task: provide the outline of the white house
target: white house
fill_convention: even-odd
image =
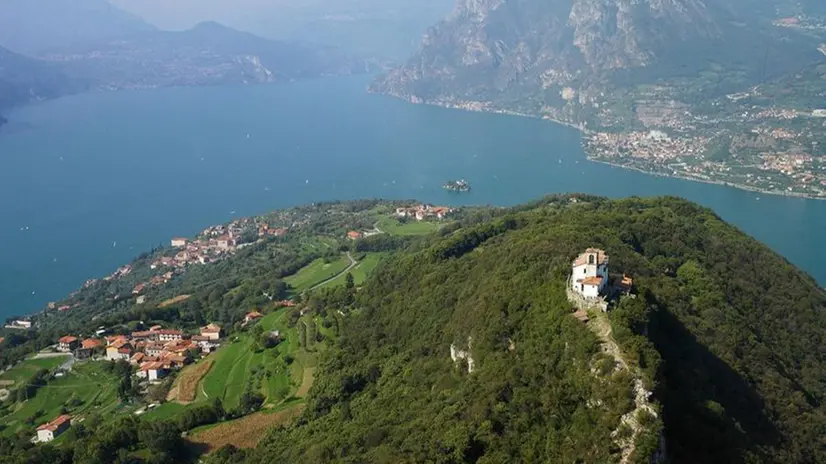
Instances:
[[[609,257],[603,250],[594,248],[588,248],[573,261],[571,283],[573,291],[587,298],[597,298],[604,290],[608,282],[608,265]]]
[[[142,365],[136,375],[141,378],[145,378],[151,382],[155,382],[165,377],[169,372],[168,367],[162,362],[147,362]]]
[[[42,425],[37,428],[37,442],[49,442],[61,434],[71,426],[71,416],[67,415],[61,415],[52,421]]]
[[[171,246],[174,247],[185,247],[187,244],[188,240],[185,238],[173,238],[171,241]]]
[[[202,337],[206,337],[210,340],[216,340],[220,339],[221,333],[221,327],[213,323],[211,323],[206,326],[200,328],[200,333]]]
[[[183,334],[181,330],[167,329],[156,330],[158,340],[163,342],[180,340],[183,338]]]

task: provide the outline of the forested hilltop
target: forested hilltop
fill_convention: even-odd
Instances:
[[[185,265],[164,283],[135,290],[183,251],[163,247],[141,256],[116,278],[92,282],[35,318],[32,330],[7,329],[0,344],[0,362],[16,366],[0,375],[12,394],[0,404],[0,461],[18,463],[205,462],[209,464],[291,462],[427,462],[460,463],[541,462],[805,463],[826,461],[824,398],[826,365],[826,293],[809,277],[772,251],[726,223],[709,210],[677,198],[611,200],[583,195],[558,195],[515,208],[438,208],[407,202],[366,201],[318,204],[235,221],[242,244],[236,252],[210,263]],[[181,329],[185,338],[210,322],[224,330],[215,353],[193,354],[185,367],[158,382],[135,379],[136,365],[99,359],[79,361],[61,376],[29,366],[44,366],[47,360],[27,357],[69,332],[86,338],[103,326],[112,338],[146,336],[152,325]],[[633,287],[611,301],[608,312],[575,313],[566,291],[573,258],[590,247],[609,254],[610,274],[633,279]],[[50,443],[29,443],[34,428],[60,414],[72,415],[71,429]]]
[[[591,331],[572,316],[564,288],[572,257],[587,247],[598,246],[610,254],[612,271],[633,274],[637,298],[627,298],[608,314],[627,363],[637,366],[653,387],[669,462],[822,462],[826,457],[823,445],[824,340],[826,296],[813,280],[767,248],[728,225],[708,210],[675,198],[617,200],[553,198],[434,240],[431,245],[402,253],[383,266],[356,296],[342,328],[343,336],[322,363],[304,415],[295,425],[277,429],[256,449],[243,455],[225,450],[209,462],[271,462],[285,459],[295,462],[618,462],[617,432],[621,416],[633,407],[630,377],[611,368]],[[647,462],[659,449],[658,418],[649,415],[630,461]],[[451,343],[469,351],[474,361],[473,373],[450,359]],[[327,311],[342,305],[330,300]]]

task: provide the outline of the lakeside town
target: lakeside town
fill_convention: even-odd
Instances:
[[[727,95],[711,104],[711,109],[704,112],[670,101],[658,105],[648,101],[637,106],[636,117],[644,129],[610,132],[599,130],[584,132],[583,143],[588,159],[653,174],[727,185],[760,192],[814,198],[826,198],[826,159],[821,151],[825,144],[826,108],[802,109],[762,104],[771,90],[758,86],[746,91]],[[606,119],[610,119],[610,110],[604,110]]]
[[[297,230],[310,222],[311,218],[308,214],[296,214],[290,211],[277,211],[263,215],[237,219],[225,224],[209,226],[193,238],[171,237],[168,247],[161,249],[148,265],[149,277],[130,287],[130,296],[136,306],[147,303],[147,292],[168,284],[171,280],[184,274],[190,267],[217,263],[230,257],[247,246],[272,238],[284,237],[290,230]],[[66,312],[79,308],[81,303],[72,301],[82,290],[90,289],[103,283],[115,283],[134,274],[133,264],[127,264],[117,268],[114,272],[100,279],[90,279],[84,282],[80,289],[72,293],[61,303],[49,301],[44,312]],[[456,212],[456,208],[421,203],[395,208],[390,215],[400,221],[412,221],[419,222],[431,220],[441,221]],[[342,239],[356,240],[385,232],[374,225],[373,229],[349,230]],[[6,321],[4,329],[27,330],[34,326],[30,318],[14,318]],[[117,300],[125,297],[115,293],[111,298]]]
[[[826,199],[826,160],[799,150],[757,150],[751,153],[729,154],[725,160],[717,159],[709,153],[712,140],[707,136],[699,135],[692,137],[670,137],[658,129],[646,132],[610,133],[596,132],[585,137],[585,147],[589,159],[653,174],[664,175],[698,181],[728,185],[766,193]],[[753,135],[771,137],[775,140],[795,140],[795,136],[782,129],[767,130],[755,129]]]
[[[254,297],[265,295],[253,305],[241,305],[235,315],[226,318],[222,309],[195,319],[184,318],[179,311],[201,297],[181,292],[180,279],[164,291],[152,291],[184,276],[189,270],[220,263],[252,244],[267,242],[268,248],[257,248],[262,253],[285,246],[300,247],[319,230],[313,229],[309,235],[296,232],[303,226],[338,213],[334,208],[316,210],[296,208],[208,227],[192,238],[174,237],[166,245],[147,253],[100,279],[90,279],[66,299],[50,303],[42,313],[29,317],[11,318],[5,323],[6,334],[35,335],[48,327],[49,335],[29,356],[5,367],[6,379],[0,385],[0,397],[23,403],[40,388],[71,379],[88,382],[93,375],[128,379],[129,393],[117,391],[118,397],[141,398],[126,410],[130,415],[154,414],[155,408],[175,409],[175,404],[187,404],[172,385],[197,385],[212,364],[229,355],[212,355],[223,346],[240,343],[265,349],[281,346],[285,350],[294,350],[311,342],[321,330],[327,331],[330,327],[310,328],[316,323],[308,312],[310,306],[301,291],[269,293],[271,287],[256,286],[248,293]],[[357,264],[349,252],[343,253],[339,246],[358,247],[361,240],[379,234],[422,234],[438,229],[440,221],[457,212],[455,208],[419,203],[393,202],[371,210],[359,220],[337,221],[335,227],[324,230],[322,240],[315,239],[316,245],[328,242],[330,252],[350,260],[351,265],[324,272],[324,253],[313,255],[322,272],[304,288],[317,288],[348,272]],[[59,410],[38,411],[24,418],[34,444],[54,441],[88,417],[88,410],[97,409],[101,405],[88,399],[76,404],[67,401]],[[111,309],[89,312],[85,297],[93,293],[96,300],[121,300],[115,303],[125,317],[99,318]],[[34,381],[31,393],[15,376],[42,361],[44,377]],[[291,333],[295,341],[287,345],[281,343],[298,318],[303,318],[307,336]],[[56,321],[81,317],[87,322],[68,330]],[[307,378],[286,389],[298,388],[306,396]],[[366,262],[380,258],[380,252],[356,258]],[[313,263],[294,268],[287,276],[301,273],[302,268],[313,269]],[[274,362],[293,363],[292,354],[279,361],[274,354]],[[364,267],[357,282],[362,282],[371,268]],[[164,391],[164,398],[158,397],[157,391]],[[292,326],[285,321],[294,317]]]

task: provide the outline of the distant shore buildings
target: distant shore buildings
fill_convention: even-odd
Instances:
[[[428,218],[444,219],[448,215],[454,212],[455,210],[451,208],[443,206],[433,206],[425,204],[420,204],[422,205],[404,208],[396,208],[395,215],[400,218],[412,218],[418,221],[421,221]]]

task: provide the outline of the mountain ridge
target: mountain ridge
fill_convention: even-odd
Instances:
[[[38,56],[42,60],[59,64],[71,78],[87,83],[92,88],[109,90],[184,85],[210,85],[228,83],[265,83],[291,79],[368,72],[374,65],[368,61],[350,57],[331,47],[273,41],[227,27],[216,22],[204,22],[184,31],[154,31],[129,35],[105,41],[86,42],[48,50]]]
[[[572,123],[593,122],[588,107],[605,99],[605,92],[626,82],[653,82],[656,76],[681,76],[702,68],[706,60],[743,60],[743,50],[726,50],[750,43],[761,43],[778,31],[767,31],[764,17],[751,13],[733,14],[734,6],[715,0],[661,0],[602,2],[596,0],[552,1],[460,0],[451,15],[428,31],[418,52],[404,65],[377,79],[371,89],[411,100],[427,102],[474,101],[537,115],[549,114]],[[762,50],[748,50],[747,63],[753,80],[766,69],[758,69],[764,58]],[[805,52],[775,40],[774,45],[796,57],[807,56],[812,59],[818,55],[814,47]],[[789,69],[794,64],[779,59],[783,69]]]
[[[157,29],[142,19],[115,6],[106,0],[4,0],[0,5],[0,45],[18,53],[32,55],[51,47],[86,41],[103,40],[139,32],[147,32]]]
[[[347,55],[332,47],[309,44],[274,41],[236,30],[214,22],[203,22],[186,31],[161,31],[155,29],[127,32],[118,37],[80,41],[49,47],[31,56],[22,55],[0,47],[0,111],[32,101],[53,98],[77,92],[181,86],[270,83],[279,81],[335,75],[345,75],[370,72],[379,68],[380,63]]]
[[[8,121],[1,116],[3,111],[12,107],[34,101],[53,98],[74,91],[73,85],[57,66],[18,54],[4,48],[0,46],[0,127]]]

